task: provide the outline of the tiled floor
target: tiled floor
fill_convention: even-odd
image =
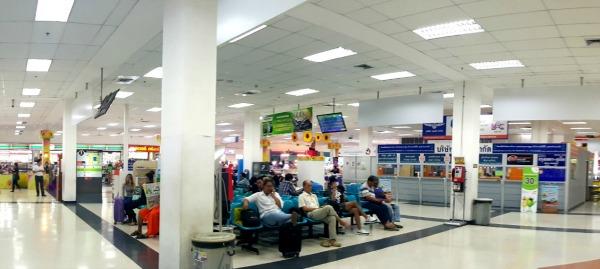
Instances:
[[[8,189],[0,189],[0,203],[24,202],[33,203],[50,203],[55,201],[54,197],[50,195],[50,194],[46,192],[44,197],[40,196],[36,196],[36,191],[28,189],[16,189],[15,192],[12,192]]]

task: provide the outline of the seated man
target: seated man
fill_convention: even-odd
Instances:
[[[282,211],[283,202],[279,194],[274,191],[274,185],[273,180],[269,178],[265,178],[262,183],[262,191],[255,193],[248,197],[245,197],[243,201],[243,208],[244,210],[248,209],[250,202],[255,203],[259,211],[261,221],[265,226],[272,227],[277,227],[291,221],[293,225],[297,225],[297,213],[295,212],[288,214]]]
[[[374,176],[369,176],[368,180],[361,187],[360,195],[362,200],[362,206],[368,209],[377,215],[378,219],[385,226],[385,230],[394,231],[398,231],[398,229],[403,227],[399,225],[395,225],[392,221],[392,216],[390,215],[389,208],[384,204],[384,200],[376,198],[375,193],[375,189],[377,186],[379,181],[378,177]]]
[[[320,207],[317,196],[312,191],[312,182],[306,179],[303,183],[304,192],[298,198],[299,207],[305,212],[307,212],[307,216],[312,219],[325,222],[328,226],[329,239],[322,241],[320,245],[324,247],[341,247],[341,244],[336,241],[337,237],[337,221],[346,228],[350,227],[349,223],[342,220],[331,205],[327,205]]]
[[[159,232],[160,214],[160,187],[159,183],[152,183],[152,179],[148,178],[148,183],[144,184],[144,192],[147,202],[146,208],[141,209],[138,214],[138,226],[136,231],[134,231],[131,235],[136,237],[138,239],[142,239],[157,236]],[[145,235],[142,232],[142,227],[144,223],[147,223],[147,231]]]
[[[368,235],[370,232],[362,228],[362,223],[360,217],[364,217],[366,221],[372,221],[362,210],[358,204],[354,201],[348,201],[343,193],[339,191],[338,184],[337,180],[333,179],[333,180],[330,179],[328,186],[328,190],[325,195],[329,198],[329,204],[337,211],[339,216],[342,210],[349,213],[353,215],[358,229],[357,232],[359,234],[364,234]]]
[[[299,195],[301,192],[296,191],[296,189],[292,181],[294,179],[293,175],[288,173],[285,176],[279,187],[279,191],[282,195],[286,195],[295,196]]]
[[[393,198],[391,192],[387,192],[382,189],[383,188],[377,187],[375,190],[375,195],[377,199],[380,199],[384,201],[384,203],[388,208],[389,213],[392,218],[393,222],[400,222],[400,211],[398,206],[394,203],[393,202]]]

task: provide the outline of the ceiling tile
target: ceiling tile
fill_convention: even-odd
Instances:
[[[424,51],[425,54],[431,57],[436,58],[443,58],[450,57],[453,55],[445,49],[434,49],[436,50],[432,50]]]
[[[593,56],[600,56],[600,48],[596,47],[597,48],[591,47],[589,48],[572,48],[570,49],[573,55],[574,56],[578,57]]]
[[[591,56],[593,57],[575,57],[575,60],[580,64],[593,64],[600,65],[600,57],[596,56],[597,57]]]
[[[456,6],[449,6],[421,13],[398,18],[396,21],[400,23],[404,26],[411,30],[423,27],[456,21],[470,19],[470,17],[459,8]]]
[[[102,26],[97,34],[93,39],[91,43],[93,45],[95,45],[102,46],[114,32],[116,28],[117,27],[112,26],[108,26],[104,25],[106,26]],[[162,48],[162,41],[160,45]]]
[[[19,71],[24,72],[26,67],[26,60],[24,59],[0,59],[0,70],[3,73],[7,71],[10,72],[15,72]]]
[[[256,62],[252,65],[254,67],[252,68],[263,69],[268,68],[286,63],[292,62],[293,61],[297,59],[297,58],[281,54],[277,54],[272,56]]]
[[[97,53],[100,48],[100,46],[87,46],[82,55],[80,56],[80,60],[91,60]]]
[[[346,14],[346,16],[365,25],[369,25],[387,20],[389,19],[384,15],[370,8],[362,8],[364,9],[357,10]]]
[[[247,47],[236,44],[234,44],[228,43],[218,48],[217,52],[217,56],[219,61],[225,61],[244,54],[252,50],[252,49]]]
[[[363,4],[355,0],[324,0],[318,3],[318,5],[328,9],[337,13],[344,14],[363,8],[364,6]]]
[[[554,9],[575,8],[597,7],[600,7],[600,1],[594,0],[571,0],[567,1],[563,0],[544,0],[544,2],[548,9]]]
[[[374,5],[372,8],[384,14],[390,18],[399,18],[399,17],[431,10],[447,6],[453,5],[453,3],[448,0],[434,0],[422,1],[400,0],[393,0],[382,3]]]
[[[524,1],[520,0],[484,0],[486,1],[481,1],[464,4],[459,6],[468,14],[474,18],[478,18],[502,15],[514,13],[522,13],[530,11],[545,10],[545,8],[541,0],[528,0]]]
[[[0,22],[0,42],[9,43],[28,43],[31,39],[33,23],[29,22]]]
[[[53,60],[49,71],[54,72],[68,72],[73,71],[76,67],[77,61],[71,60]]]
[[[116,6],[119,0],[104,0],[100,1],[92,0],[79,0],[74,3],[69,19],[69,22],[73,22],[99,25],[104,24],[110,14]]]
[[[503,43],[506,48],[510,50],[524,50],[545,49],[564,48],[565,44],[562,38],[550,38],[546,39],[536,39],[530,40],[512,41]]]
[[[485,54],[495,52],[502,52],[507,50],[501,45],[497,43],[491,43],[493,44],[488,44],[471,46],[459,47],[447,48],[448,51],[457,56],[466,55],[470,55]]]
[[[544,26],[540,27],[535,27],[519,29],[503,30],[490,32],[493,36],[500,41],[511,41],[533,39],[549,38],[556,37],[560,37],[558,30],[555,26]]]
[[[577,36],[593,36],[595,37],[600,36],[600,24],[595,24],[589,23],[591,24],[581,24],[561,25],[557,25],[558,29],[562,35],[566,37]]]
[[[31,21],[35,18],[36,0],[2,0],[0,3],[1,8],[0,9],[0,22],[19,21]]]
[[[59,46],[56,44],[44,44],[34,43],[30,45],[29,58],[38,59],[53,59],[56,49]]]
[[[359,2],[367,6],[369,6],[384,2],[388,1],[390,0],[356,0]]]
[[[466,63],[482,62],[489,61],[495,61],[510,60],[515,58],[515,57],[512,53],[505,51],[504,52],[500,52],[486,53],[482,55],[478,54],[470,55],[462,55],[458,57]]]
[[[291,32],[297,32],[305,29],[311,26],[312,25],[306,22],[292,17],[286,16],[286,17],[278,21],[274,24],[271,26],[278,28]]]
[[[413,32],[411,31],[406,31],[406,32],[395,34],[392,35],[392,37],[406,44],[409,43],[416,42],[424,40],[424,39]]]
[[[62,37],[64,29],[66,24],[61,22],[34,22],[33,27],[33,32],[31,40],[35,43],[59,43]]]
[[[239,56],[231,59],[230,61],[236,62],[244,64],[251,64],[255,62],[259,61],[274,55],[272,52],[264,51],[266,50],[257,49],[244,54],[244,55]]]
[[[587,47],[587,45],[585,41],[585,38],[581,37],[565,37],[563,39],[567,46],[567,47],[574,48],[583,47]]]
[[[316,41],[313,39],[300,34],[294,34],[285,37],[267,45],[261,48],[262,49],[274,52],[284,52],[304,45]]]
[[[538,12],[533,12],[514,14],[499,16],[481,18],[477,20],[480,25],[487,31],[506,30],[504,29],[522,28],[538,26],[555,25],[550,15],[547,11],[536,11]]]
[[[600,23],[600,8],[591,8],[586,8],[567,9],[555,10],[551,10],[550,12],[556,24],[581,24],[596,23]]]
[[[515,51],[513,52],[518,59],[534,58],[547,57],[566,57],[571,56],[571,52],[566,48],[561,48],[557,49],[547,49],[531,50]]]
[[[117,26],[121,24],[121,23],[126,17],[138,1],[139,0],[120,0],[117,6],[116,7],[108,17],[105,23],[105,25]]]
[[[535,66],[529,67],[530,70],[537,73],[553,72],[566,71],[575,71],[579,70],[579,66],[577,65],[558,65],[554,66],[550,65],[545,65],[547,66]]]
[[[26,59],[28,55],[28,45],[26,44],[20,43],[22,44],[16,43],[0,43],[0,58],[13,59],[17,58]]]
[[[100,25],[96,25],[73,23],[67,23],[67,24],[64,30],[63,37],[60,43],[75,44],[87,44],[91,43],[93,39],[97,34],[100,29]]]
[[[281,38],[290,34],[290,32],[276,28],[268,27],[251,35],[242,39],[242,40],[235,42],[241,45],[254,48],[258,48]]]
[[[576,64],[575,58],[571,57],[557,57],[551,58],[545,57],[541,57],[539,58],[532,58],[522,59],[521,61],[524,65],[529,66],[535,66],[556,65],[571,65]]]
[[[409,29],[407,29],[399,24],[393,20],[387,20],[382,22],[371,24],[370,27],[382,33],[387,34],[393,34],[407,31]]]
[[[453,57],[441,58],[436,60],[446,65],[461,65],[465,63],[464,61],[457,57],[451,56]],[[431,52],[433,51],[428,51]]]
[[[82,45],[60,44],[59,45],[55,54],[55,59],[72,60],[80,60],[80,58],[86,50],[88,46]]]
[[[316,41],[300,47],[285,52],[285,54],[299,58],[303,58],[307,56],[311,55],[335,48],[336,47],[321,41]],[[304,61],[306,60],[301,60]]]
[[[424,41],[416,42],[410,44],[410,46],[420,51],[425,51],[438,49],[439,47],[437,46],[432,42],[425,40]]]
[[[69,74],[69,72],[48,72],[45,77],[45,80],[50,81],[64,81],[68,78]]]
[[[464,35],[455,36],[433,39],[429,40],[430,42],[439,47],[447,48],[454,47],[468,46],[493,43],[498,42],[495,38],[488,33],[484,32],[479,33]]]

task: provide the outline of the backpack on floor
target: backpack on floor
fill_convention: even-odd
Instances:
[[[260,217],[257,211],[256,211],[252,209],[246,209],[241,212],[241,217],[243,226],[248,227],[256,227],[260,226]]]
[[[284,258],[289,258],[298,257],[301,251],[302,245],[302,232],[301,227],[297,225],[293,225],[290,223],[286,223],[280,227],[279,232],[279,250]]]

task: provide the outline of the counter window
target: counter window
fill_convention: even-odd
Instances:
[[[420,165],[414,165],[407,164],[403,165],[400,165],[398,176],[405,177],[418,177],[420,174]]]
[[[397,171],[397,165],[395,164],[379,164],[377,174],[380,176],[395,176]]]
[[[499,180],[502,179],[503,175],[503,168],[501,167],[487,166],[480,166],[479,169],[479,179],[495,179]]]
[[[442,178],[446,177],[446,166],[444,165],[424,165],[423,177],[436,178]]]

